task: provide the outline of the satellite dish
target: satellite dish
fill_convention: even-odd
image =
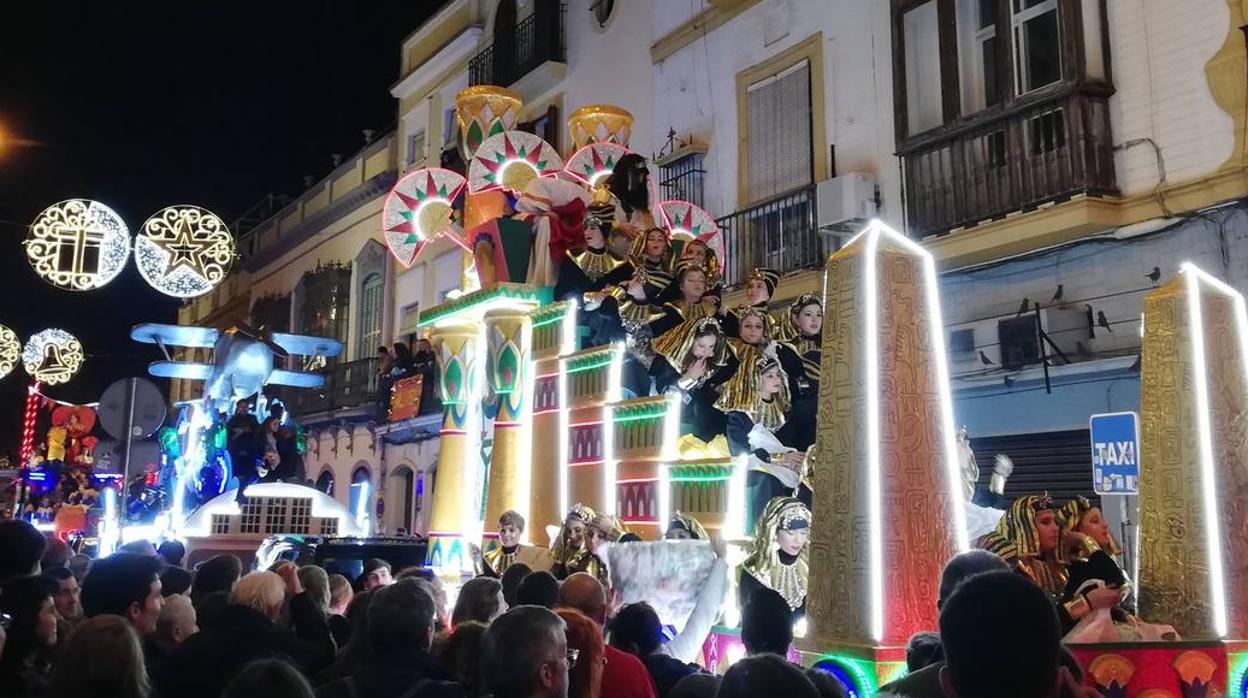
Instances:
[[[123,470],[125,463],[125,445],[123,441],[107,440],[99,442],[94,451],[94,462],[93,471],[98,475],[124,475]],[[134,441],[131,445],[131,474],[142,473],[149,464],[153,464],[159,467],[161,460],[161,452],[159,444],[154,441]]]
[[[134,381],[133,427],[131,438],[142,439],[152,435],[163,424],[166,414],[166,402],[163,394],[153,383],[143,378],[128,378],[115,381],[105,390],[100,400],[97,410],[99,423],[108,434],[119,440],[126,439],[126,426],[129,415],[127,411],[127,401],[130,397],[131,381]]]

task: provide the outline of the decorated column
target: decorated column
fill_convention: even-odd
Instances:
[[[461,137],[461,154],[466,167],[472,160],[479,146],[489,137],[513,129],[518,122],[523,102],[517,93],[502,87],[491,85],[478,85],[461,90],[456,97],[456,115]],[[470,230],[485,222],[502,216],[506,213],[507,203],[506,195],[499,190],[465,195],[463,229]]]
[[[568,118],[568,127],[573,143],[574,151],[592,143],[612,143],[628,148],[631,130],[634,119],[633,115],[625,109],[611,105],[598,104],[580,107]]]
[[[913,632],[938,628],[936,601],[941,568],[951,556],[968,547],[934,264],[929,252],[876,220],[864,232],[831,257],[827,263],[822,373],[810,564],[808,607],[807,661],[830,666],[860,685],[857,695],[873,694],[877,685],[904,669],[904,647]]]
[[[479,528],[480,502],[475,500],[479,475],[480,385],[478,358],[479,331],[476,324],[464,322],[454,322],[434,327],[431,334],[437,353],[445,418],[440,435],[440,448],[429,530],[428,564],[442,574],[452,574],[474,569],[466,543],[474,540]]]
[[[1139,610],[1142,617],[1173,625],[1184,640],[1248,640],[1248,350],[1248,322],[1243,295],[1188,263],[1179,276],[1146,297],[1141,366],[1141,433]],[[1235,686],[1232,695],[1241,695],[1242,687]]]
[[[531,365],[532,323],[528,310],[507,308],[487,311],[484,318],[489,354],[488,380],[498,405],[494,422],[493,440],[487,489],[482,549],[485,553],[498,545],[497,530],[499,515],[513,509],[529,520],[532,413],[532,369]],[[526,530],[526,536],[531,535],[531,530]]]

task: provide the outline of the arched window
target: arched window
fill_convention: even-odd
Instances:
[[[334,477],[332,471],[327,468],[321,473],[316,482],[315,488],[320,491],[331,497],[334,497]]]
[[[375,273],[367,275],[362,284],[359,305],[359,319],[357,354],[359,358],[373,357],[381,341],[383,302],[383,291],[384,281],[381,274]]]
[[[361,506],[367,507],[371,501],[372,491],[371,475],[369,469],[364,465],[359,465],[352,473],[348,505],[351,516],[358,516]],[[365,513],[372,515],[365,508]]]

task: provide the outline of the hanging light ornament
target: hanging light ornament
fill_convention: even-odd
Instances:
[[[4,377],[13,371],[21,357],[22,347],[20,340],[15,332],[6,326],[0,325],[0,378]]]
[[[85,359],[83,348],[78,339],[62,329],[50,328],[37,333],[29,338],[22,352],[22,359],[25,370],[37,382],[52,385],[65,383],[77,373]]]
[[[85,199],[70,199],[47,207],[32,223],[24,244],[29,262],[36,273],[46,281],[60,288],[76,291],[88,291],[104,286],[120,273],[130,255],[130,237],[126,224],[116,212],[102,203]]]
[[[235,254],[234,238],[221,218],[209,211],[192,205],[168,206],[147,219],[135,241],[136,263],[143,278],[154,288],[167,295],[183,298],[197,297],[209,292],[226,277],[232,265]]]

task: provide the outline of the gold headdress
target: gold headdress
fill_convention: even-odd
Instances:
[[[684,322],[661,335],[653,340],[652,347],[655,353],[666,358],[676,370],[682,372],[691,361],[692,347],[697,336],[708,333],[713,329],[717,336],[716,347],[709,363],[714,366],[721,366],[726,363],[728,351],[727,343],[718,320],[713,317],[703,317]]]
[[[1059,525],[1063,531],[1077,532],[1083,518],[1095,507],[1088,498],[1081,495],[1063,505],[1057,512],[1057,517]],[[1105,551],[1113,555],[1121,555],[1121,548],[1111,533],[1109,537],[1110,544]]]
[[[628,532],[627,530],[616,516],[603,513],[599,513],[589,522],[588,527],[596,530],[603,534],[609,542],[615,542]]]
[[[1041,511],[1056,509],[1052,498],[1045,492],[1041,495],[1030,495],[1017,498],[1000,520],[995,531],[985,536],[978,546],[997,554],[1008,561],[1024,558],[1038,557],[1042,553],[1040,543],[1039,532],[1036,522],[1036,514]]]
[[[763,321],[765,339],[769,339],[773,336],[775,328],[774,320],[764,307],[759,306],[741,305],[733,311],[737,317],[739,322],[743,324],[747,317],[757,317]]]
[[[568,550],[566,530],[569,519],[578,519],[588,527],[595,517],[595,512],[590,508],[580,503],[576,503],[570,509],[551,548],[551,553],[556,561],[565,561],[580,550]]]
[[[773,430],[783,425],[790,405],[789,387],[786,374],[776,359],[756,350],[742,353],[740,365],[734,375],[724,384],[722,393],[714,406],[724,412],[737,411],[745,413],[756,423],[761,423]],[[780,391],[770,400],[763,400],[759,391],[759,383],[762,373],[772,368],[779,370],[781,378]]]
[[[672,249],[670,235],[666,229],[655,227],[646,230],[641,234],[634,238],[629,252],[629,258],[633,261],[635,266],[640,267],[644,264],[646,240],[651,232],[658,231],[663,234],[664,239],[666,243],[666,248],[662,265],[665,268],[670,265]]]
[[[780,272],[775,269],[763,267],[758,267],[753,270],[747,279],[757,279],[763,282],[767,288],[769,297],[774,295],[777,286],[780,279]]]
[[[683,236],[672,236],[677,240],[684,240],[679,260],[674,260],[677,267],[690,261],[686,256],[693,245],[700,245],[707,251],[701,264],[707,275],[709,286],[712,281],[720,279],[720,264],[716,253],[704,240]]]
[[[677,510],[673,514],[669,523],[668,530],[675,528],[679,528],[687,531],[692,539],[697,540],[709,540],[709,536],[706,530],[700,522],[695,518],[686,515]]]
[[[804,547],[792,564],[786,565],[781,560],[777,534],[781,531],[809,528],[812,520],[811,512],[799,499],[792,497],[776,497],[768,502],[758,522],[748,555],[741,568],[765,586],[779,593],[794,611],[805,602],[807,588],[809,544]]]

